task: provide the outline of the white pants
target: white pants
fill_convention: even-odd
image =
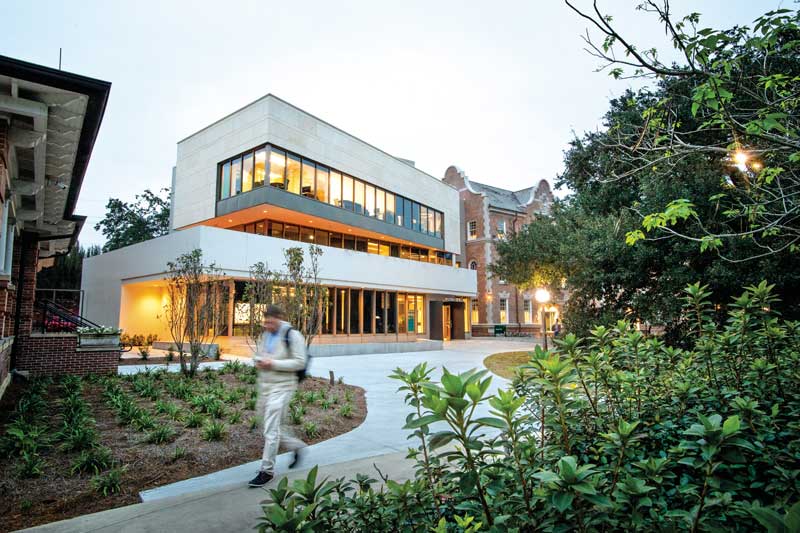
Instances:
[[[283,443],[288,449],[293,451],[306,446],[304,442],[294,436],[290,428],[284,425],[284,421],[287,415],[292,397],[297,385],[273,385],[259,384],[260,392],[260,399],[263,404],[263,433],[265,440],[260,471],[274,473],[275,461],[280,444]]]

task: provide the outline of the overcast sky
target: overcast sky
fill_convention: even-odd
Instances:
[[[522,189],[544,178],[552,181],[563,168],[563,152],[574,133],[598,128],[609,99],[630,85],[594,71],[600,63],[583,51],[581,35],[588,25],[558,0],[520,1],[296,1],[89,1],[3,0],[0,54],[57,68],[59,47],[63,48],[62,69],[112,82],[110,100],[78,202],[77,213],[89,216],[80,238],[82,244],[101,244],[104,238],[92,228],[102,218],[108,197],[132,200],[137,192],[169,186],[178,140],[269,92],[392,154],[415,161],[419,168],[439,178],[450,164],[457,164],[472,179],[504,188]],[[704,26],[722,27],[749,23],[765,10],[792,2],[772,0],[672,1],[673,13],[702,12]],[[663,33],[654,18],[635,10],[635,0],[603,0],[621,30],[643,46],[664,45]],[[575,0],[578,5],[589,7],[588,0]]]

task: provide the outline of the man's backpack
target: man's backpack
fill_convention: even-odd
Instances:
[[[305,365],[303,369],[295,371],[299,381],[303,381],[307,375],[307,371],[309,367],[310,359],[310,355],[306,351],[306,356]],[[284,335],[283,340],[285,347],[287,351],[291,351],[289,336],[294,328],[288,327]]]

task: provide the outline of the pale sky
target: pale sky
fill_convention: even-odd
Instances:
[[[112,82],[109,103],[75,212],[89,217],[80,237],[81,244],[103,244],[103,236],[92,227],[101,219],[109,196],[130,200],[141,191],[169,186],[178,140],[269,92],[396,156],[414,160],[418,168],[440,178],[448,166],[455,163],[473,180],[517,190],[547,179],[551,182],[563,168],[563,153],[574,133],[598,128],[609,99],[631,85],[594,71],[601,64],[584,51],[581,35],[588,25],[560,1],[336,1],[90,1],[2,0],[0,54],[57,68],[59,47],[63,48],[62,69]],[[723,27],[749,23],[764,11],[792,2],[773,0],[674,0],[673,13],[702,12],[702,26]],[[604,0],[621,31],[645,48],[666,43],[655,18],[635,10],[636,0]],[[589,0],[575,0],[578,5],[589,8]]]

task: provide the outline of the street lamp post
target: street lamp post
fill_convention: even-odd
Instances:
[[[541,305],[541,311],[542,329],[544,348],[546,350],[548,349],[547,342],[547,333],[545,317],[545,304],[549,302],[551,298],[551,294],[548,290],[544,288],[536,289],[535,296],[536,301]]]

